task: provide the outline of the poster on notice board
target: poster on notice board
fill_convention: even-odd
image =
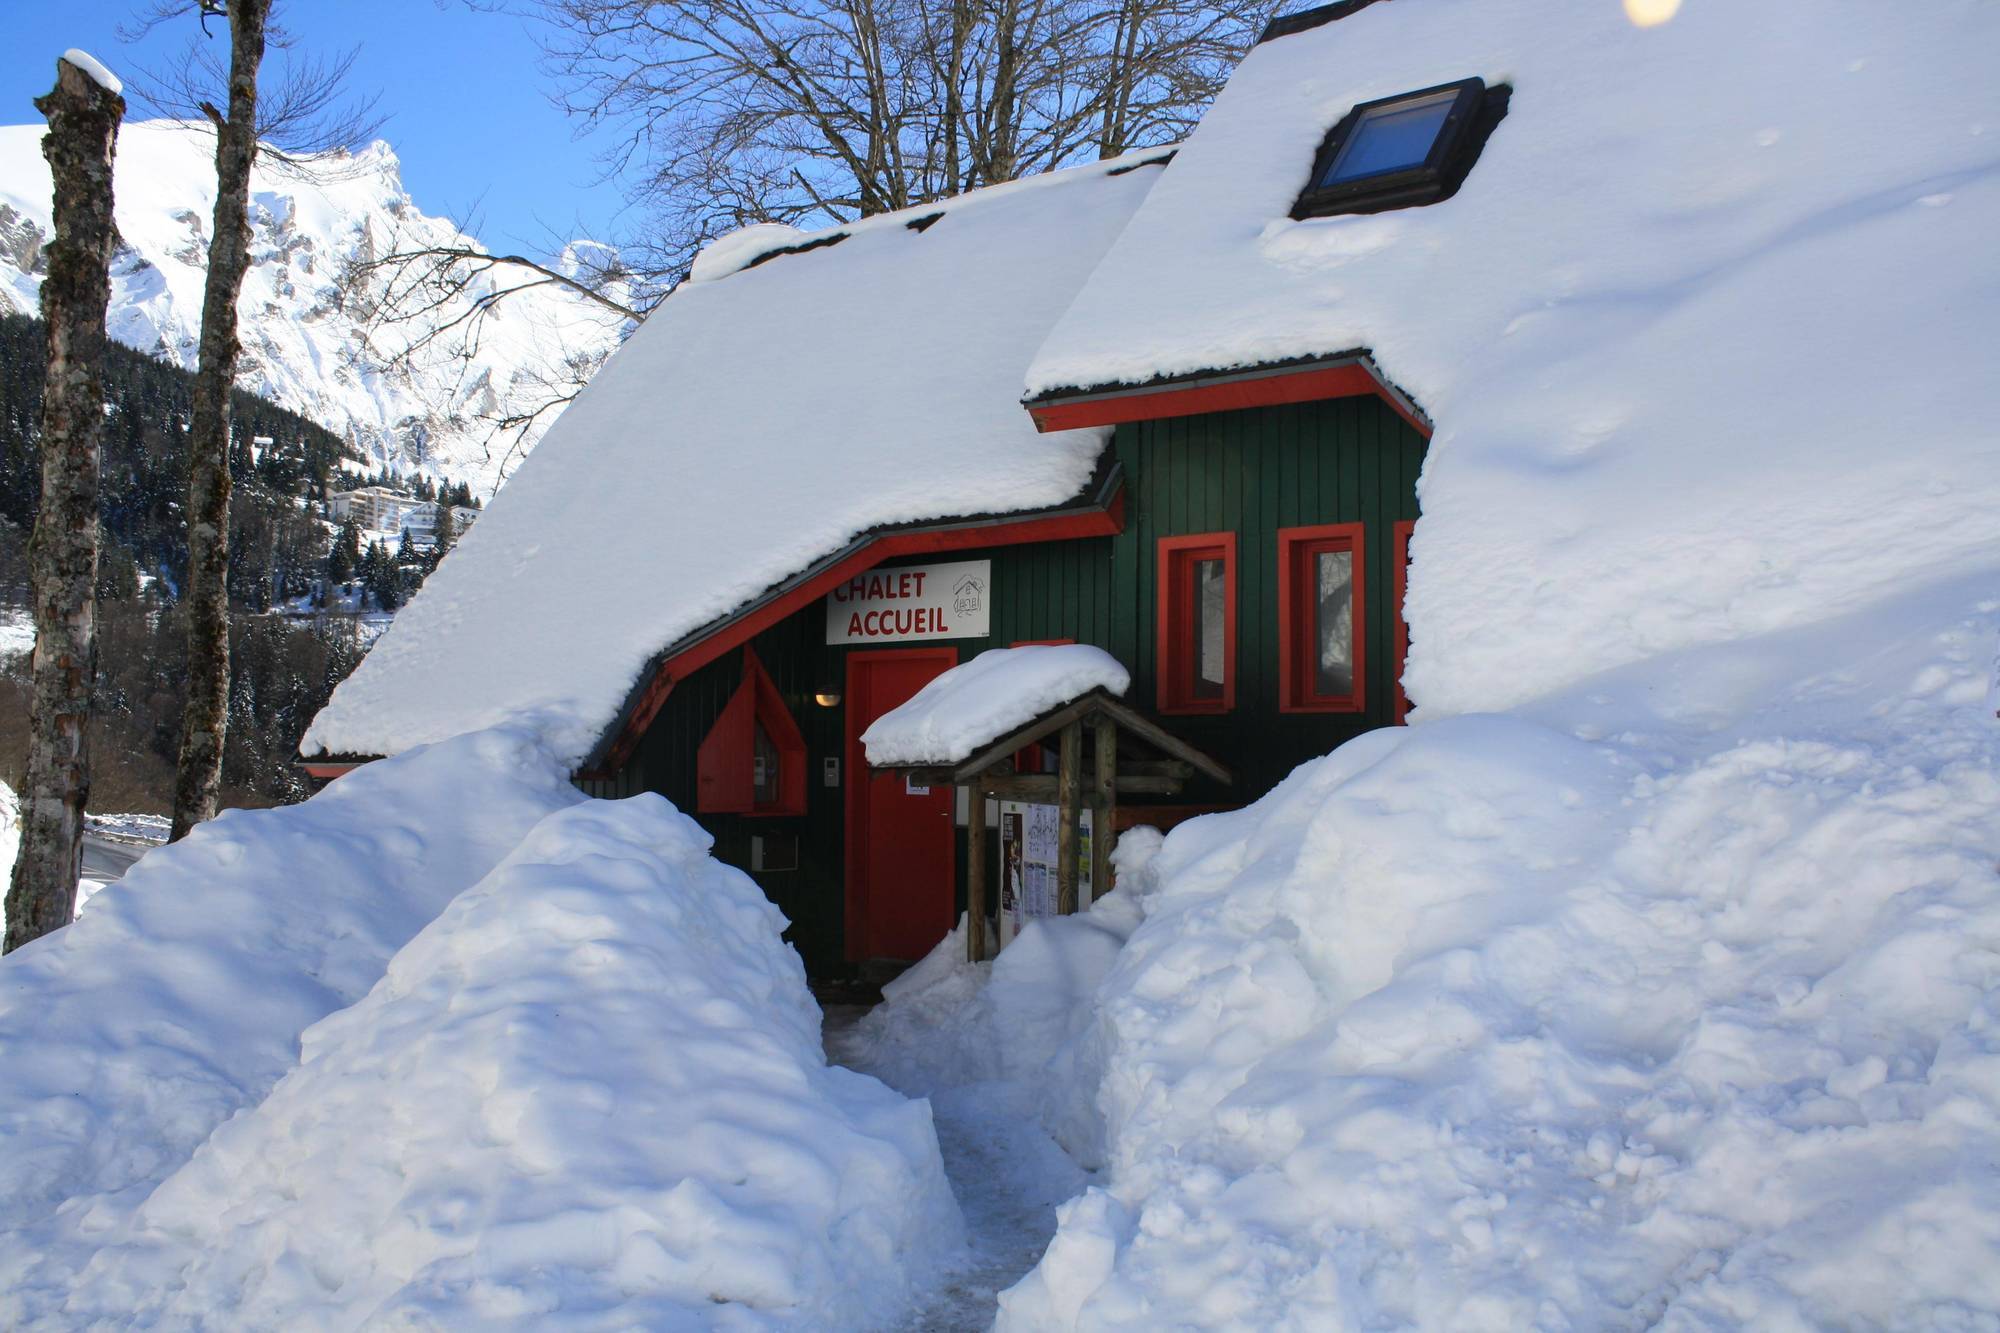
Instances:
[[[1056,914],[1058,899],[1059,808],[1054,805],[1002,800],[999,804],[1000,848],[1000,940],[1002,948],[1032,920]],[[1092,902],[1091,811],[1085,808],[1080,816],[1078,910]]]

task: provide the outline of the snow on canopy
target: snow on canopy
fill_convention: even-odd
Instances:
[[[550,741],[573,762],[586,757],[654,653],[879,524],[1044,507],[1074,497],[1091,475],[1104,437],[1096,430],[1039,435],[1019,403],[1019,382],[1034,349],[1159,173],[1125,162],[1100,163],[986,189],[922,211],[944,216],[919,232],[915,213],[888,214],[837,229],[845,239],[677,289],[607,364],[319,715],[301,747],[308,754],[387,754],[537,710],[551,719]]]
[[[2000,539],[2000,394],[1991,332],[2000,325],[2000,101],[1989,54],[2000,47],[2000,7],[1963,0],[1913,6],[1807,0],[1685,6],[1671,22],[1640,30],[1614,1],[1410,0],[1371,7],[1253,49],[1035,358],[1025,385],[1031,395],[1362,349],[1438,423],[1422,486],[1407,604],[1413,640],[1405,684],[1421,712],[1501,708],[1655,652],[1785,627],[1878,597],[1925,568],[1963,561]],[[1511,107],[1456,197],[1425,208],[1297,221],[1287,217],[1327,129],[1358,103],[1474,76],[1513,87]]]
[[[987,651],[935,677],[905,703],[876,719],[860,738],[872,765],[956,764],[978,748],[1056,708],[1099,688],[1121,697],[1130,685],[1130,672],[1105,650],[1089,645],[1027,645]]]

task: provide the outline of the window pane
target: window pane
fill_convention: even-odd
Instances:
[[[754,802],[758,805],[776,804],[780,798],[779,765],[779,752],[760,720],[754,723],[754,753],[753,772]]]
[[[1354,688],[1353,560],[1351,550],[1321,551],[1314,555],[1316,582],[1316,631],[1317,647],[1314,692],[1319,697],[1351,696]]]
[[[1202,699],[1219,699],[1223,697],[1225,684],[1226,596],[1224,561],[1217,559],[1205,559],[1194,562],[1194,634],[1197,656],[1193,696]]]
[[[1419,166],[1425,161],[1458,94],[1453,90],[1367,112],[1351,133],[1320,184],[1327,186],[1373,175]]]

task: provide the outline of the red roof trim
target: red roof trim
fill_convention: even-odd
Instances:
[[[1029,403],[1028,408],[1039,432],[1056,431],[1367,395],[1377,396],[1428,440],[1433,426],[1402,393],[1383,380],[1366,359],[1358,358],[1327,364],[1227,373],[1191,381],[1099,391]]]
[[[1105,509],[995,521],[985,524],[885,533],[800,582],[791,585],[660,664],[607,752],[601,765],[577,776],[581,778],[606,777],[622,768],[672,692],[674,684],[862,572],[898,556],[1114,535],[1124,527],[1124,492],[1121,486]]]
[[[308,776],[315,779],[330,780],[337,778],[361,766],[370,760],[355,760],[351,761],[294,761]]]

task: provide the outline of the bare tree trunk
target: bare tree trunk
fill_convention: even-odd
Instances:
[[[35,103],[50,125],[42,145],[54,182],[54,239],[47,249],[48,273],[41,292],[47,359],[40,439],[43,475],[39,512],[30,544],[31,599],[36,624],[29,743],[21,809],[21,840],[7,898],[6,953],[69,923],[74,914],[85,809],[90,784],[88,732],[96,653],[94,592],[99,548],[98,493],[109,265],[116,234],[113,216],[113,156],[125,105],[121,96],[75,65],[61,60],[54,89]]]
[[[251,232],[247,216],[250,172],[257,150],[257,81],[271,0],[227,0],[231,47],[227,116],[208,108],[217,125],[217,186],[192,413],[188,518],[189,556],[186,595],[189,628],[186,691],[170,840],[177,840],[215,813],[222,769],[229,701],[228,541],[229,537],[231,392],[239,347],[237,303],[248,259]]]

